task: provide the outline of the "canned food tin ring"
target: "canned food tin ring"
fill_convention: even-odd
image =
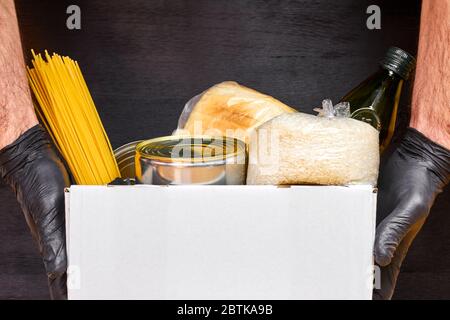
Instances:
[[[246,168],[246,146],[244,142],[234,138],[203,136],[168,136],[142,142],[136,146],[136,175],[139,182],[147,184],[244,184]]]

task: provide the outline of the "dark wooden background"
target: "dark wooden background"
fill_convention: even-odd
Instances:
[[[131,0],[127,1],[73,0],[16,0],[24,47],[27,53],[33,48],[38,51],[46,49],[71,56],[79,61],[81,65],[112,143],[116,147],[133,140],[170,134],[176,126],[178,117],[186,100],[212,85],[225,80],[233,80],[274,96],[301,111],[309,112],[325,98],[338,99],[377,68],[377,63],[391,44],[416,53],[420,11],[420,1],[405,0],[389,1],[376,0],[304,1],[223,0],[159,1]],[[411,250],[403,269],[395,298],[450,298],[450,214],[450,191],[448,187],[437,201],[430,218]],[[0,181],[0,298],[13,299],[47,299],[46,278],[36,250],[12,193]],[[82,12],[82,31],[71,31],[66,28],[66,7],[71,4],[80,5]],[[382,29],[371,31],[366,28],[366,10],[369,4],[378,4],[382,11]],[[408,115],[408,89],[402,100],[400,128],[406,126]]]

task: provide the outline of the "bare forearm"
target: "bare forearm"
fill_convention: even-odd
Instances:
[[[4,147],[15,141],[20,135],[28,129],[37,124],[37,119],[34,112],[29,88],[26,73],[14,4],[14,0],[0,0],[0,150]]]
[[[423,0],[422,5],[421,26],[420,31],[418,57],[417,67],[414,87],[413,92],[411,121],[410,125],[418,130],[435,142],[440,144],[450,150],[450,0]]]

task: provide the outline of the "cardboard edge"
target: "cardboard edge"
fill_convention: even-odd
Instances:
[[[66,243],[67,265],[68,270],[67,271],[67,289],[68,299],[70,299],[71,290],[70,289],[70,285],[71,281],[70,277],[71,277],[69,270],[70,266],[70,225],[70,188],[65,188],[64,190],[65,206],[65,221]]]

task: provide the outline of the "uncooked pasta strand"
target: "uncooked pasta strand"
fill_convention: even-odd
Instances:
[[[57,54],[50,55],[46,50],[44,57],[32,51],[33,57],[32,68],[28,68],[28,75],[31,88],[36,98],[36,112],[55,143],[60,153],[64,158],[77,184],[88,185],[98,185],[105,184],[120,176],[119,170],[113,152],[112,148],[78,63],[67,57],[63,57]]]

